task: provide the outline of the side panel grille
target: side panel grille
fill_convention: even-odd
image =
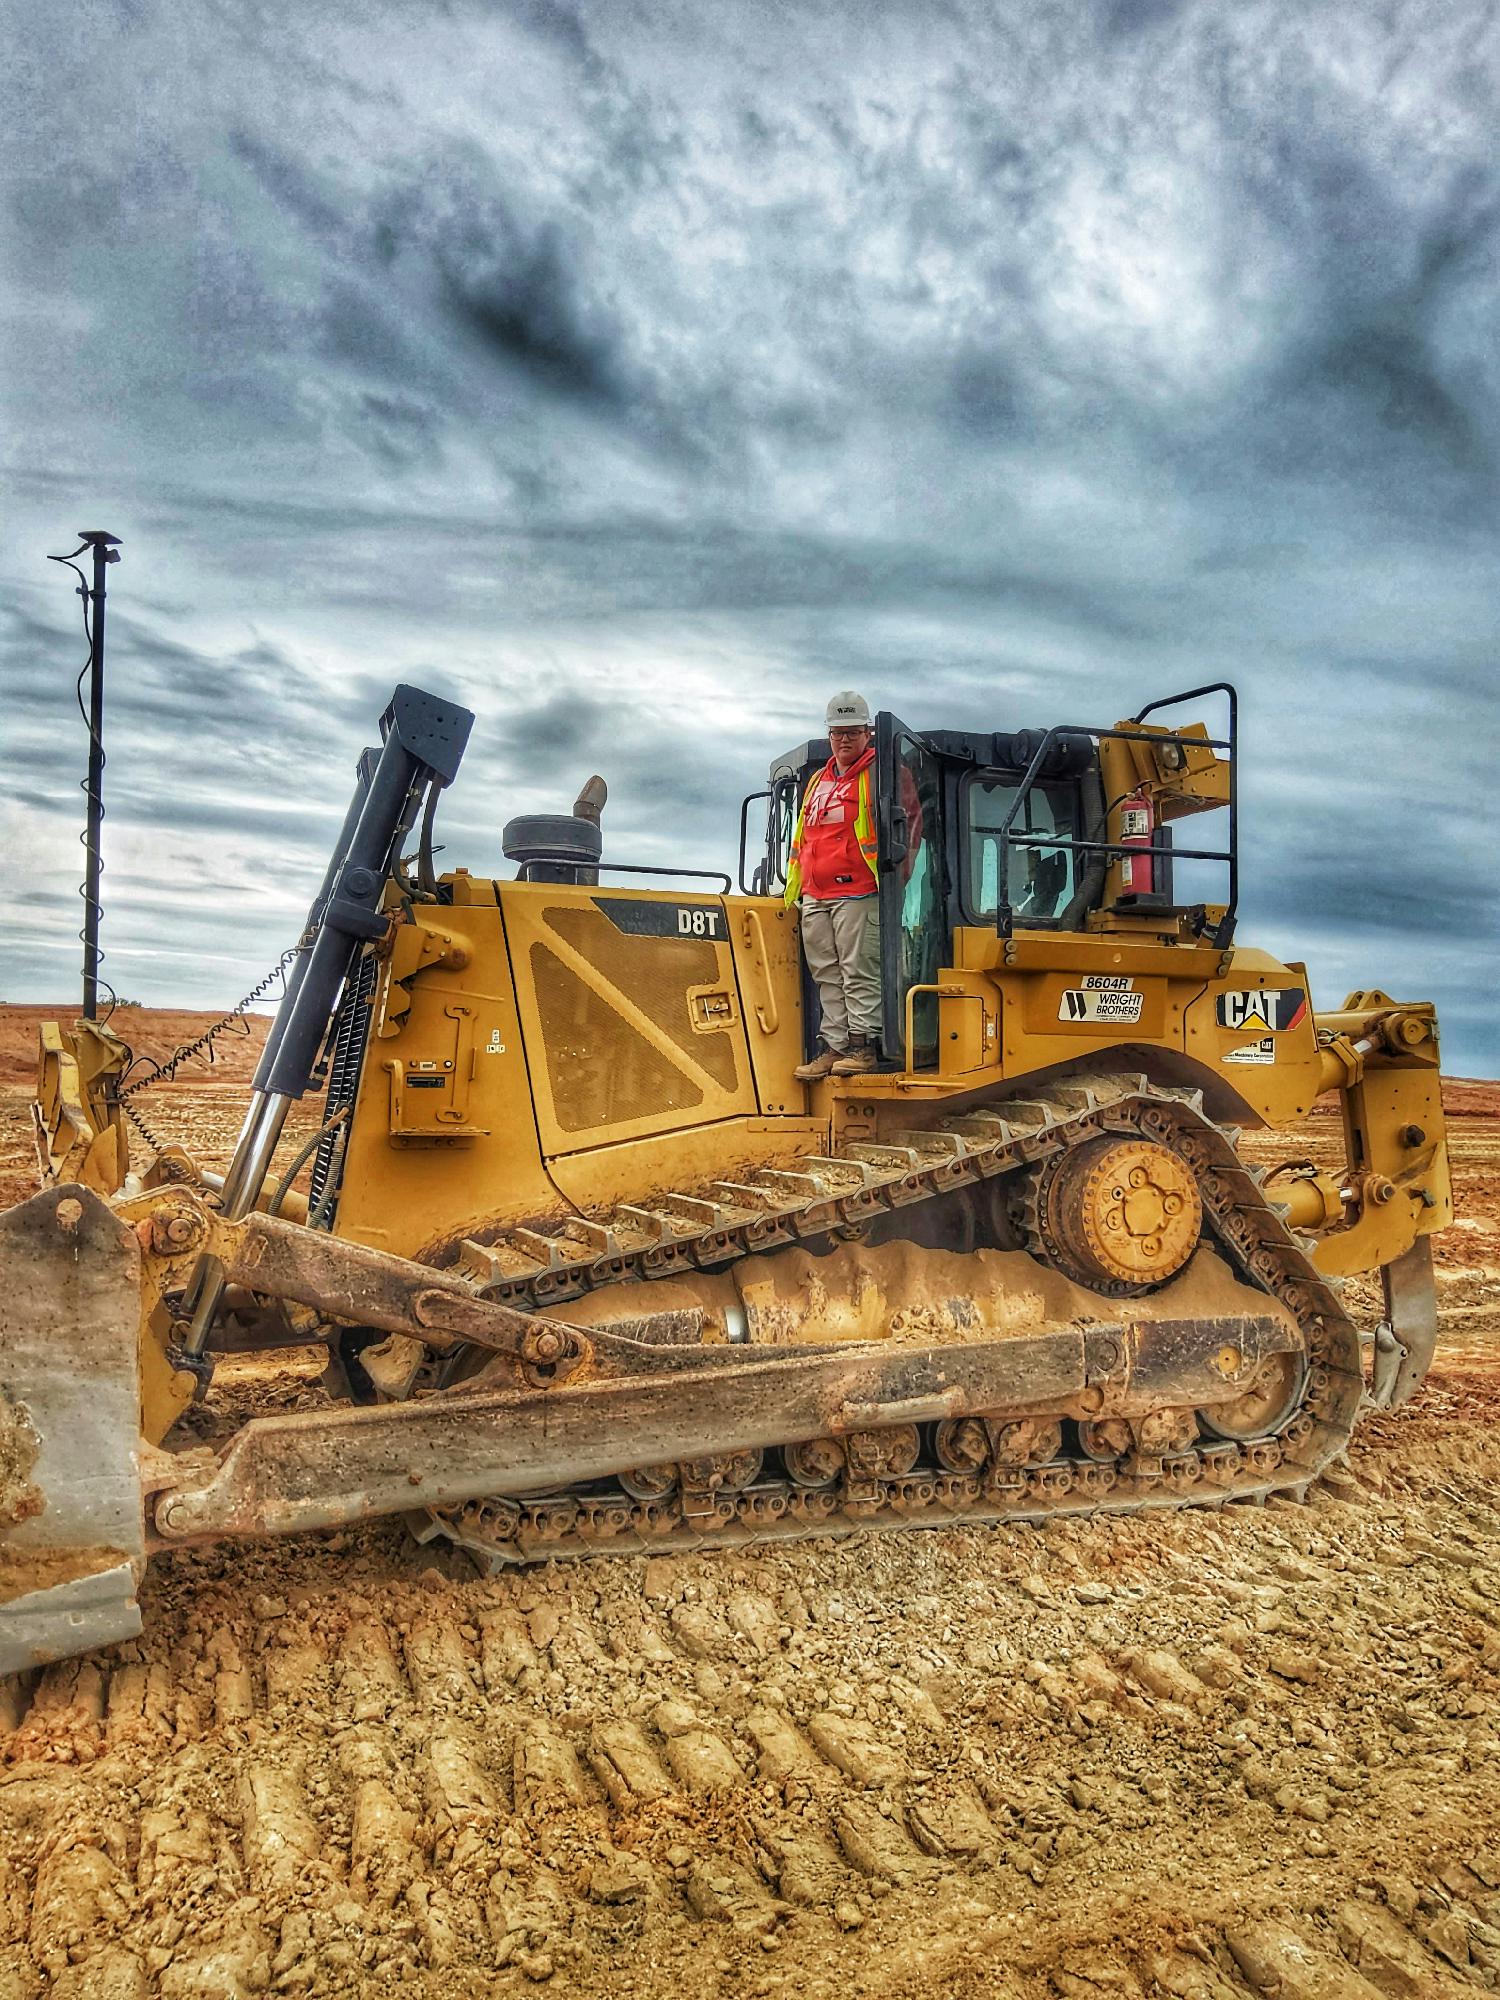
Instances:
[[[605,982],[670,1037],[684,1057],[722,1091],[734,1091],[739,1083],[734,1036],[729,1032],[703,1033],[692,1026],[688,996],[695,987],[712,987],[720,977],[719,947],[709,941],[621,934],[599,910],[559,907],[546,910],[545,924],[592,965]],[[673,1104],[701,1102],[701,1089],[671,1100]],[[617,1034],[623,1026],[618,1016],[611,1016]],[[608,1044],[597,1046],[600,1056],[607,1056]]]
[[[532,972],[539,1010],[546,1027],[545,1050],[557,1124],[566,1133],[601,1131],[637,1119],[686,1112],[703,1103],[704,1089],[678,1069],[541,942],[532,946]],[[674,994],[685,1019],[681,981]],[[712,946],[701,947],[712,959]],[[649,950],[656,941],[644,940]]]
[[[684,899],[656,892],[602,892],[590,886],[516,884],[500,887],[505,931],[543,1158],[552,1158],[751,1114],[759,1108],[740,999],[727,905],[701,896]]]

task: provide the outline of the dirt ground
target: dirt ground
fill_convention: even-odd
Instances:
[[[1432,1377],[1407,1410],[1365,1421],[1348,1464],[1310,1503],[941,1533],[476,1577],[464,1558],[415,1545],[398,1526],[167,1558],[147,1578],[145,1638],[0,1689],[0,2000],[136,2000],[261,1994],[681,1996],[1025,1996],[1025,2000],[1457,2000],[1500,1979],[1500,1088],[1457,1084],[1449,1099],[1460,1218],[1438,1243],[1444,1338]],[[241,1042],[228,1060],[143,1099],[153,1130],[222,1159],[238,1125],[253,1048]],[[0,1199],[29,1191],[26,1062],[11,1059],[44,1009],[0,1013]],[[1254,1136],[1256,1157],[1333,1153],[1338,1127],[1318,1117],[1297,1137]],[[136,1015],[143,1044],[164,1024]]]

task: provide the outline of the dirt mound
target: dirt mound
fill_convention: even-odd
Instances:
[[[172,1081],[154,1085],[130,1101],[156,1141],[185,1146],[204,1165],[221,1171],[228,1162],[243,1116],[250,1083],[272,1019],[267,1014],[243,1016],[183,1062]],[[45,1019],[71,1023],[77,1016],[76,1004],[58,1005],[0,1005],[0,1206],[8,1206],[34,1192],[37,1184],[30,1106],[35,1080],[39,1026]],[[138,1081],[185,1046],[199,1042],[224,1016],[212,1013],[128,1007],[116,1010],[109,1024],[131,1048],[139,1062],[129,1074]],[[285,1159],[311,1128],[317,1116],[317,1100],[311,1096],[293,1110],[281,1158]],[[142,1149],[146,1143],[137,1132],[132,1139]]]
[[[219,1013],[124,1006],[114,1010],[106,1025],[130,1046],[141,1063],[137,1076],[181,1047],[196,1041],[224,1016]],[[70,1025],[79,1015],[76,1001],[54,1005],[0,1004],[0,1085],[33,1084],[40,1023],[50,1020]],[[210,1076],[216,1081],[248,1086],[272,1019],[267,1014],[246,1014],[214,1041],[212,1048],[185,1064],[182,1075],[201,1081]]]
[[[1445,1110],[1450,1116],[1500,1118],[1500,1082],[1470,1079],[1444,1078],[1443,1083],[1443,1099]]]
[[[1500,1118],[1500,1082],[1444,1076],[1441,1085],[1443,1107],[1448,1118]],[[1337,1093],[1329,1092],[1315,1102],[1311,1115],[1315,1118],[1339,1119],[1341,1113]]]

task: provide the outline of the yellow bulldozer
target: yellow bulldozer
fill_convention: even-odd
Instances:
[[[1428,1368],[1437,1332],[1429,1238],[1452,1216],[1434,1008],[1367,990],[1316,1014],[1304,968],[1235,941],[1239,877],[1235,693],[1220,683],[1149,705],[1118,726],[920,733],[881,713],[873,762],[884,1020],[877,1070],[799,1083],[818,1025],[784,882],[798,802],[829,749],[815,740],[786,753],[740,812],[740,878],[605,858],[596,779],[571,813],[514,819],[503,832],[509,880],[434,867],[433,811],[457,770],[473,717],[421,689],[396,689],[308,917],[229,1169],[220,1178],[175,1149],[131,1163],[124,1045],[97,1023],[45,1029],[36,1115],[42,1190],[0,1219],[0,1672],[25,1668],[139,1632],[138,1584],[152,1551],[209,1540],[319,1530],[397,1513],[495,1564],[1303,1495],[1344,1451],[1362,1402],[1401,1402]],[[328,1407],[215,1419],[215,1364],[222,1355],[314,1343],[327,1350]],[[1344,1169],[1252,1168],[1236,1149],[1241,1129],[1298,1122],[1331,1090],[1343,1113]],[[1385,1312],[1361,1334],[1340,1297],[1342,1279],[1379,1271]],[[291,1106],[317,1088],[322,1114],[300,1148],[285,1131]],[[1213,698],[1228,730],[1161,720]],[[1181,843],[1183,823],[1218,812],[1219,845]],[[1222,901],[1184,893],[1211,877]]]

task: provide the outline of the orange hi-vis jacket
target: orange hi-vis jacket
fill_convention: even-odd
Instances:
[[[794,828],[784,901],[791,906],[802,894],[818,900],[868,895],[876,891],[878,875],[876,829],[871,800],[869,772],[876,754],[872,745],[849,771],[840,775],[833,757],[810,781]]]

